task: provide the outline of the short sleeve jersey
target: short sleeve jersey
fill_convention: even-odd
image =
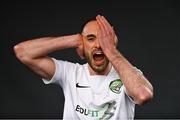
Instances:
[[[111,69],[108,75],[90,75],[88,68],[88,64],[87,63],[82,65],[69,62],[65,61],[57,60],[53,58],[56,68],[55,73],[51,80],[49,80],[43,79],[44,83],[47,84],[52,83],[60,85],[62,87],[65,99],[63,119],[67,119],[67,120],[71,119],[78,120],[76,119],[89,120],[93,120],[108,119],[112,120],[123,119],[121,120],[128,119],[134,119],[134,114],[135,104],[133,100],[128,96],[125,88],[121,80],[121,79],[113,67]]]

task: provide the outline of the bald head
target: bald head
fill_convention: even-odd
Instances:
[[[91,20],[89,21],[83,26],[82,35],[87,36],[88,34],[92,34],[96,33],[95,36],[97,34],[98,26],[97,21],[95,20]]]

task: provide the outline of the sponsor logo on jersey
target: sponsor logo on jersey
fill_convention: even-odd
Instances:
[[[76,87],[79,88],[89,88],[90,86],[79,85],[79,83],[76,83]]]
[[[117,80],[111,81],[111,83],[109,85],[110,90],[115,93],[118,94],[120,93],[120,89],[123,84],[121,80],[119,79],[115,79]]]
[[[92,110],[83,108],[79,105],[76,106],[76,111],[87,116],[96,117],[100,116],[98,114],[98,110]]]
[[[106,103],[103,107],[98,109],[96,108],[97,109],[93,108],[89,109],[81,107],[80,105],[77,105],[75,110],[81,114],[86,116],[93,117],[100,120],[106,120],[111,118],[114,114],[117,106],[116,101],[111,101],[113,102]]]

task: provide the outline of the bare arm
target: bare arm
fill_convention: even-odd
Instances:
[[[82,46],[82,39],[80,34],[75,34],[77,35],[73,35],[58,37],[50,37],[42,38],[31,40],[26,41],[18,44],[19,45],[14,46],[14,51],[16,55],[16,56],[21,62],[27,66],[34,72],[42,77],[47,79],[51,79],[54,74],[55,70],[55,66],[52,60],[48,56],[47,57],[48,53],[55,52],[53,51],[69,48],[77,48]],[[81,54],[83,53],[78,53]]]
[[[110,61],[114,67],[121,77],[122,80],[126,88],[128,95],[132,97],[137,104],[142,104],[146,102],[152,98],[153,96],[153,88],[149,81],[145,78],[143,74],[139,71],[125,59],[119,51],[116,50],[111,53],[109,53],[108,57]]]
[[[98,32],[99,38],[100,36],[99,41],[100,45],[104,53],[112,64],[115,69],[118,73],[126,88],[128,95],[132,97],[137,104],[142,104],[146,102],[152,98],[153,96],[153,88],[149,81],[136,69],[126,60],[120,52],[116,49],[114,40],[115,36],[115,34],[112,28],[108,22],[105,18],[101,16],[97,16],[96,18],[99,26],[100,32],[99,34]]]

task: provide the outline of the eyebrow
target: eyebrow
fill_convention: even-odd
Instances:
[[[88,37],[92,37],[96,38],[97,37],[93,34],[88,34],[87,37],[90,38]]]

